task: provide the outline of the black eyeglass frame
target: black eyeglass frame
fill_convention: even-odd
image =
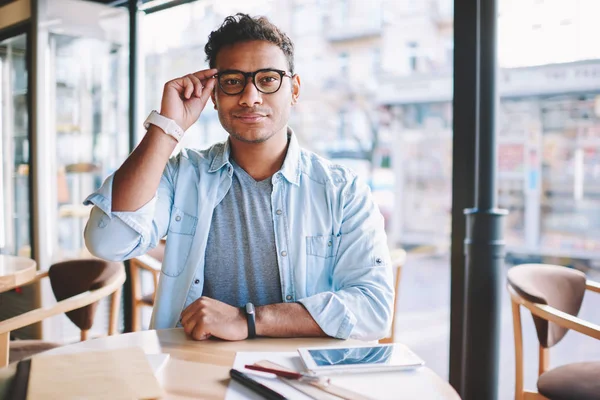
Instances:
[[[252,83],[259,92],[266,94],[272,94],[277,92],[281,88],[283,81],[283,77],[293,78],[295,74],[289,74],[288,71],[270,68],[265,68],[252,72],[245,72],[238,70],[225,70],[217,73],[214,76],[217,80],[219,86],[223,92],[227,95],[238,95],[243,93],[248,83],[248,78],[252,78]],[[269,92],[262,91],[257,85],[255,81],[255,76],[262,72],[277,72],[280,76],[280,82],[279,86],[275,91]],[[233,93],[229,93],[225,90],[221,84],[220,80],[220,76],[224,74],[230,74],[232,73],[238,73],[244,76],[244,84],[242,88],[239,92]]]

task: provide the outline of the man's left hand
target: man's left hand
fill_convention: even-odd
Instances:
[[[214,336],[221,339],[233,341],[246,339],[248,335],[247,320],[245,315],[242,310],[211,298],[205,297],[200,297],[183,311],[181,315],[181,323],[186,333],[196,340],[204,340]]]

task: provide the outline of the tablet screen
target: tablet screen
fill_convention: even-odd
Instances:
[[[390,364],[394,350],[394,346],[375,346],[371,347],[346,348],[336,349],[320,349],[318,350],[312,349],[308,351],[317,366],[350,365],[381,364]]]

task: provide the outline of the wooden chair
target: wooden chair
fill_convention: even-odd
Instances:
[[[401,275],[402,269],[405,263],[406,259],[406,251],[403,249],[395,249],[390,252],[390,254],[393,266],[395,286],[394,285],[395,293],[393,309],[392,322],[390,333],[391,334],[387,337],[379,340],[379,343],[393,343],[395,340],[395,319],[396,315],[397,301],[400,285]]]
[[[142,307],[153,307],[155,295],[162,264],[166,242],[163,239],[156,247],[145,254],[132,259],[129,262],[131,280],[132,298],[131,320],[132,331],[137,331],[141,330],[141,311]],[[153,281],[153,289],[150,293],[142,294],[141,283],[141,270],[149,271],[152,275]]]
[[[514,328],[516,373],[515,400],[554,399],[597,399],[600,394],[600,362],[573,363],[549,370],[549,349],[558,343],[566,334],[571,329],[600,340],[600,326],[581,319],[577,317],[586,289],[600,294],[600,284],[586,279],[582,272],[564,267],[544,264],[525,264],[511,268],[508,272],[508,289],[511,298]],[[531,312],[535,325],[539,343],[538,392],[523,390],[523,351],[520,306],[527,308]]]
[[[81,341],[86,340],[88,336],[88,331],[92,326],[98,301],[110,295],[110,311],[108,335],[116,334],[121,292],[122,286],[126,277],[122,263],[112,263],[96,259],[82,259],[53,264],[47,272],[40,272],[32,283],[48,277],[50,281],[57,303],[51,306],[32,310],[28,312],[0,322],[0,367],[4,367],[10,362],[14,362],[59,345],[37,340],[26,340],[10,341],[10,332],[59,314],[65,313],[70,320],[81,329]]]

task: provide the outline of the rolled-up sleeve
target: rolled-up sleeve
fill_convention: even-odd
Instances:
[[[333,269],[332,282],[335,291],[321,293],[299,300],[326,334],[332,337],[344,339],[349,337],[364,340],[375,340],[386,336],[391,326],[394,294],[392,269],[383,218],[378,208],[373,201],[368,187],[355,179],[346,189],[343,198],[344,204],[339,246]]]
[[[126,212],[112,212],[112,194],[114,174],[108,177],[99,189],[86,198],[84,205],[94,204],[84,231],[85,242],[88,249],[92,254],[103,259],[114,261],[122,261],[145,253],[149,249],[155,247],[160,239],[165,236],[168,228],[170,211],[172,207],[174,186],[173,179],[177,165],[174,159],[167,164],[163,174],[156,194],[150,201],[136,211]]]

